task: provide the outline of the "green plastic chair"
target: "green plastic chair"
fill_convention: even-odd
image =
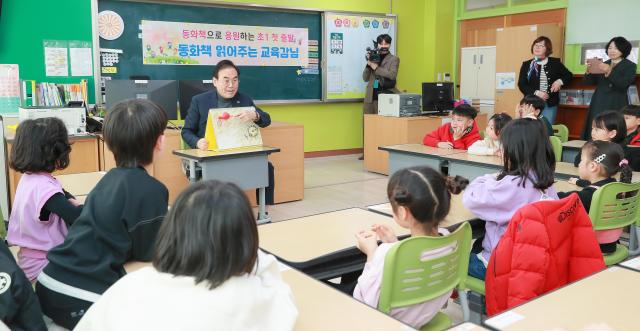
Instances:
[[[614,182],[605,185],[597,189],[594,193],[590,209],[589,216],[592,222],[594,230],[598,231],[622,228],[640,222],[640,183],[633,183],[629,184],[625,183]],[[623,245],[618,244],[614,253],[604,255],[605,264],[608,266],[624,261],[629,255],[628,248]]]
[[[637,222],[630,227],[629,253],[629,256],[634,256],[640,254],[640,218]]]
[[[483,280],[470,276],[468,276],[465,283],[467,289],[468,289],[473,292],[478,293],[484,296],[485,294],[485,283]]]
[[[459,290],[464,319],[468,321],[469,313],[469,308],[466,291],[464,286],[468,270],[468,258],[471,246],[471,226],[465,222],[455,231],[448,236],[438,237],[414,237],[406,239],[393,246],[386,255],[378,309],[383,312],[388,314],[392,309],[417,304],[434,299],[455,288]],[[420,330],[444,330],[451,327],[451,320],[446,314],[438,312],[430,322],[423,326]],[[434,257],[422,260],[422,252],[440,249],[453,246],[453,251]]]
[[[558,124],[556,125],[552,125],[554,136],[559,138],[562,144],[568,141],[569,137],[569,130],[567,126],[562,124]]]
[[[549,138],[552,146],[555,157],[556,162],[560,162],[562,158],[562,148],[563,148],[561,140],[558,137],[554,136],[550,136]]]

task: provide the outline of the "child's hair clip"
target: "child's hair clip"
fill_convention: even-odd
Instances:
[[[594,159],[594,162],[598,163],[598,164],[602,162],[606,157],[606,154],[602,154],[600,155]]]
[[[456,100],[453,105],[454,107],[454,108],[459,106],[462,105],[469,105],[469,102],[467,100],[463,99],[458,99],[460,100]]]
[[[622,159],[619,163],[619,167],[621,167],[625,165],[628,165],[629,163],[627,159]]]

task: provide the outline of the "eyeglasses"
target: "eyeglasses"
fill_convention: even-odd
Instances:
[[[238,84],[238,79],[231,79],[233,80],[227,79],[223,79],[218,81],[221,82],[223,86],[229,86],[229,85],[233,86]]]
[[[534,44],[534,48],[546,48],[546,45],[544,44]]]

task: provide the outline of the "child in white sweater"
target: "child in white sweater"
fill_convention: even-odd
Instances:
[[[139,330],[250,330],[281,331],[292,330],[298,315],[289,286],[282,279],[277,261],[273,256],[260,251],[258,247],[258,232],[253,212],[244,192],[234,184],[215,181],[201,181],[188,187],[178,198],[161,226],[156,243],[155,254],[152,265],[126,275],[107,290],[82,318],[75,329],[80,331]]]
[[[494,114],[490,119],[485,131],[485,139],[477,141],[470,146],[468,150],[468,154],[479,155],[499,155],[501,148],[499,138],[502,128],[512,119],[507,113],[500,113],[498,114]]]

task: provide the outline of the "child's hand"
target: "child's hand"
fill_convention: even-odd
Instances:
[[[453,139],[456,140],[460,139],[463,135],[464,134],[464,130],[460,128],[455,128],[453,131]]]
[[[392,243],[398,241],[397,237],[394,231],[390,226],[383,224],[374,224],[371,230],[379,237],[382,242],[387,243]]]
[[[577,185],[578,178],[573,177],[569,179],[568,182],[574,185]]]
[[[503,149],[501,148],[499,148],[495,150],[494,155],[497,156],[502,157],[503,155]]]
[[[527,104],[522,106],[522,116],[523,118],[528,117],[534,119],[536,118],[535,114],[535,110],[533,106],[531,104]]]
[[[372,231],[367,230],[363,230],[355,234],[357,241],[357,248],[369,257],[372,257],[374,253],[378,246],[376,236]]]
[[[453,149],[453,144],[450,142],[439,142],[437,145],[438,148],[449,149]]]
[[[77,207],[77,206],[81,206],[83,204],[81,203],[77,200],[73,198],[68,199],[68,201],[73,205]]]

